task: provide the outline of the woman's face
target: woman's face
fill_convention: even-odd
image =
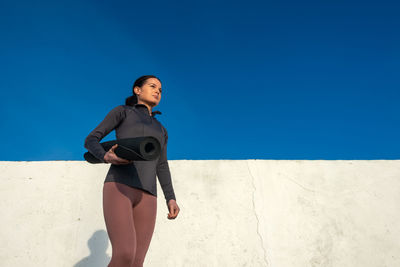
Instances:
[[[148,78],[141,87],[135,87],[134,90],[136,94],[138,99],[138,103],[144,102],[145,103],[153,107],[158,105],[161,99],[161,84],[159,80],[155,78]]]

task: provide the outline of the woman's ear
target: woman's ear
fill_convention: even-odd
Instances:
[[[138,95],[140,94],[141,90],[141,88],[137,86],[135,87],[134,88],[134,93]]]

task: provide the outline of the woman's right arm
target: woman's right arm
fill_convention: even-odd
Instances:
[[[99,125],[87,136],[85,140],[84,147],[92,154],[103,162],[105,162],[104,157],[107,152],[104,149],[100,143],[100,141],[114,129],[118,126],[121,121],[125,118],[125,114],[124,107],[121,105],[116,107],[110,111]]]

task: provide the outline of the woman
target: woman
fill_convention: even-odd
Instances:
[[[112,256],[109,267],[142,266],[153,234],[156,219],[157,199],[156,174],[162,188],[169,211],[167,219],[175,219],[180,211],[175,198],[167,157],[167,148],[168,132],[154,116],[162,112],[151,110],[160,103],[162,91],[160,81],[156,76],[150,75],[138,77],[133,86],[133,95],[127,98],[125,104],[116,107],[110,111],[104,119],[85,139],[85,148],[99,159],[106,163],[111,163],[103,188],[103,210],[107,230],[112,246]],[[131,161],[120,158],[113,152],[118,145],[113,146],[109,151],[105,151],[99,142],[104,137],[115,129],[117,139],[145,136],[153,136],[159,140],[162,148],[158,159],[151,161]]]

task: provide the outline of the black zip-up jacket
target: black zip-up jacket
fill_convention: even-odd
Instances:
[[[172,183],[171,176],[167,159],[167,148],[168,134],[165,128],[154,116],[162,113],[158,111],[153,111],[151,116],[147,107],[142,104],[136,104],[133,106],[121,105],[116,107],[109,112],[104,119],[85,139],[84,147],[95,156],[104,162],[104,156],[106,152],[99,142],[114,129],[115,129],[117,139],[150,136],[157,138],[161,146],[161,151],[160,155],[156,160],[148,161],[135,161],[130,164],[117,165],[111,164],[104,182],[117,182],[146,191],[157,197],[156,174],[162,188],[167,204],[170,199],[176,200]]]

